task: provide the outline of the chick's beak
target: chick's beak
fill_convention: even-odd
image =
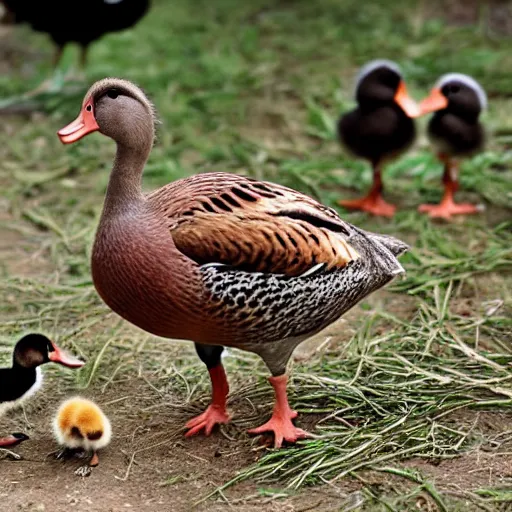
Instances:
[[[82,367],[86,363],[79,359],[67,353],[63,350],[59,348],[56,344],[52,342],[53,351],[49,352],[49,360],[53,362],[57,363],[70,368],[78,368]]]
[[[99,130],[99,127],[94,116],[94,111],[93,100],[91,99],[85,102],[79,115],[75,120],[58,131],[57,134],[63,144],[69,144],[77,141],[89,133]]]
[[[433,88],[430,93],[428,97],[427,97],[421,101],[419,107],[422,115],[426,114],[446,108],[448,104],[448,99],[444,96],[439,88]]]
[[[413,118],[418,117],[422,114],[418,105],[409,95],[404,81],[401,80],[398,87],[394,97],[394,101],[401,107],[408,117]]]

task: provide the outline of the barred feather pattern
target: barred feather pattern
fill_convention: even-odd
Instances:
[[[329,271],[324,268],[304,276],[292,277],[256,272],[246,272],[221,265],[204,265],[201,269],[205,286],[211,294],[205,307],[214,318],[238,325],[240,337],[233,344],[239,348],[259,354],[274,375],[282,374],[295,347],[303,340],[328,326],[370,293],[382,287],[403,271],[394,254],[378,239],[371,240],[371,234],[360,232],[353,242],[364,255],[360,258],[349,263],[343,268]]]

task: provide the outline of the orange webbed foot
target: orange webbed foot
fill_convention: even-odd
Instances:
[[[480,205],[476,205],[465,203],[458,204],[453,202],[449,202],[445,203],[441,203],[436,205],[430,204],[423,204],[418,207],[418,211],[421,213],[427,213],[432,218],[440,218],[449,219],[455,215],[463,215],[474,214],[482,212],[484,208]]]
[[[185,434],[186,437],[190,437],[198,433],[203,429],[206,436],[210,435],[215,425],[220,424],[225,424],[229,422],[231,418],[225,407],[222,407],[217,405],[211,404],[203,413],[193,418],[186,423],[186,428],[190,429]]]
[[[269,421],[259,427],[248,430],[248,434],[262,434],[266,432],[274,432],[274,448],[281,448],[283,441],[294,443],[298,440],[310,437],[309,433],[293,425],[292,420],[297,416],[297,412],[289,410],[290,414],[286,416],[278,415],[274,414]]]
[[[385,201],[381,195],[369,196],[359,199],[351,200],[342,200],[338,201],[338,204],[349,210],[358,210],[366,212],[376,216],[393,217],[396,210],[395,206]]]

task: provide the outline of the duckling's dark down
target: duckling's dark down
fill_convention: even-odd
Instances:
[[[18,341],[13,352],[12,368],[0,368],[0,416],[10,409],[15,408],[38,391],[42,383],[42,375],[40,366],[50,362],[54,362],[68,367],[75,368],[81,367],[84,363],[72,356],[67,354],[46,336],[39,334],[28,334]],[[14,446],[29,438],[24,434],[18,433],[0,439],[0,446]]]
[[[337,126],[340,143],[352,154],[366,160],[372,165],[374,174],[372,187],[368,195],[361,199],[339,201],[339,204],[349,209],[361,210],[377,215],[390,216],[394,215],[395,207],[384,200],[381,195],[383,190],[381,171],[384,163],[397,157],[408,149],[415,140],[416,132],[413,118],[420,113],[414,102],[408,95],[399,67],[393,62],[385,60],[377,60],[369,63],[362,68],[356,81],[356,94],[357,108],[341,116]]]

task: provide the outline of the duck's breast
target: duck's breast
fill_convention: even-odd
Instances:
[[[21,392],[20,396],[13,399],[7,400],[0,402],[0,417],[4,414],[9,410],[15,408],[19,406],[29,398],[35,394],[41,387],[43,382],[43,374],[40,367],[35,368],[35,379],[32,385],[26,390]],[[10,394],[14,395],[16,390],[12,390]],[[10,383],[11,387],[14,383]],[[10,385],[7,382],[6,385]]]
[[[196,314],[200,309],[201,291],[197,266],[176,250],[169,232],[152,218],[122,216],[118,218],[111,218],[101,223],[97,233],[92,253],[92,275],[95,286],[99,294],[108,306],[118,314],[135,325],[153,334],[166,337],[190,339]]]

